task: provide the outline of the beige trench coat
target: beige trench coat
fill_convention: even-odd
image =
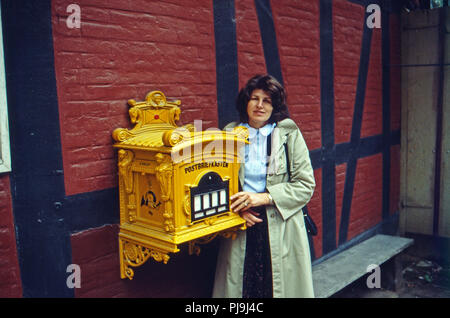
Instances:
[[[266,186],[274,201],[275,206],[267,206],[267,213],[273,277],[273,294],[274,298],[314,297],[311,263],[309,244],[301,208],[307,204],[312,196],[315,186],[315,182],[308,149],[300,131],[292,119],[286,119],[278,123],[272,134],[272,152],[269,162]],[[246,238],[246,231],[239,231],[235,240],[223,239],[218,256],[213,293],[213,297],[222,298],[242,298],[242,292]],[[287,171],[284,145],[287,141],[292,175],[290,183]],[[244,179],[244,165],[241,164],[239,174],[241,185]],[[232,122],[225,129],[234,128],[238,123]]]

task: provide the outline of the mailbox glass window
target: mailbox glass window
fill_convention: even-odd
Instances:
[[[197,187],[191,187],[191,221],[193,222],[211,216],[229,211],[229,180],[223,181],[219,174],[213,172],[209,172],[203,176],[199,182]]]

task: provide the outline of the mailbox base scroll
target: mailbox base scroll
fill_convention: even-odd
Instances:
[[[143,246],[139,243],[134,242],[130,240],[119,238],[120,270],[121,268],[121,278],[128,278],[132,280],[134,276],[134,270],[130,267],[137,267],[142,265],[151,257],[156,261],[165,263],[166,265],[170,258],[166,252],[160,251],[151,247]]]
[[[160,240],[158,244],[155,240],[151,242],[145,239],[140,238],[136,233],[127,233],[126,229],[122,228],[123,232],[119,232],[119,246],[120,268],[121,279],[127,278],[132,280],[134,276],[134,272],[133,267],[138,267],[144,264],[149,258],[153,258],[155,261],[167,264],[170,258],[169,253],[176,253],[180,251],[179,246],[184,243],[188,243],[189,253],[191,255],[193,254],[200,255],[200,248],[197,244],[207,244],[220,235],[228,239],[234,239],[237,234],[236,232],[240,230],[245,230],[246,226],[239,221],[235,226],[230,228],[193,239],[175,244],[176,243]]]

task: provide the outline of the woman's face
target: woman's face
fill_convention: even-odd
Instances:
[[[247,112],[249,119],[249,125],[254,128],[260,128],[267,124],[273,110],[272,102],[270,96],[264,90],[260,89],[255,89],[252,93],[249,101],[247,107]]]

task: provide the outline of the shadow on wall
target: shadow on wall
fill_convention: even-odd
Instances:
[[[190,298],[194,297],[207,298],[211,297],[212,293],[219,240],[215,239],[211,243],[200,246],[201,250],[200,255],[189,255],[187,245],[182,245],[180,253],[174,253],[167,264],[159,263],[151,259],[141,266],[134,268],[134,280],[120,279],[119,248],[117,239],[119,229],[117,225],[108,225],[103,227],[81,232],[72,236],[72,247],[74,252],[72,262],[80,266],[80,272],[81,288],[75,290],[75,297],[128,297],[137,298],[142,297],[163,298],[167,297],[174,298]]]

